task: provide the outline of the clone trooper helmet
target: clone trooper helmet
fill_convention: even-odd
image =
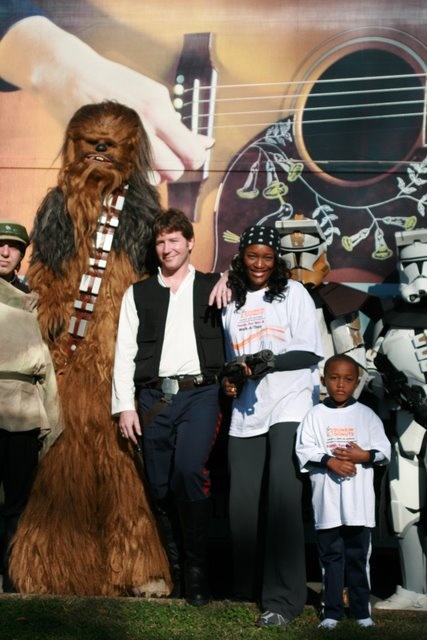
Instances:
[[[306,218],[301,214],[296,214],[293,219],[276,221],[275,226],[280,235],[281,245],[281,257],[286,263],[293,279],[298,281],[305,285],[310,284],[317,286],[321,283],[330,271],[330,266],[327,259],[327,249],[326,240],[319,224],[316,220]]]
[[[399,259],[398,265],[400,284],[399,290],[403,299],[410,303],[417,304],[421,299],[427,297],[427,229],[415,229],[410,231],[396,232],[395,236]]]

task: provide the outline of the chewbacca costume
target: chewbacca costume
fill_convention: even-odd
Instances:
[[[33,253],[27,276],[31,286],[39,295],[39,321],[43,335],[50,347],[57,374],[65,431],[40,464],[30,499],[20,522],[11,553],[10,570],[12,580],[19,592],[86,595],[121,595],[133,593],[168,595],[171,585],[167,559],[128,442],[119,438],[117,426],[111,416],[111,383],[116,332],[123,291],[145,273],[146,248],[151,237],[151,220],[160,209],[158,193],[147,181],[151,162],[148,139],[136,111],[112,102],[83,106],[75,113],[68,126],[62,151],[63,163],[58,179],[58,186],[49,192],[39,208],[32,233]]]

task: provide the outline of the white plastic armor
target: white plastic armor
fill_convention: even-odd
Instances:
[[[366,383],[367,378],[366,365],[366,352],[364,340],[362,335],[360,317],[356,311],[351,319],[347,316],[334,319],[331,323],[331,332],[335,353],[344,353],[354,359],[360,366],[360,381],[354,393],[354,397],[359,397]]]
[[[296,214],[293,219],[276,221],[275,226],[281,237],[282,257],[291,273],[293,279],[298,281],[305,285],[310,283],[316,286],[323,282],[330,270],[330,266],[327,259],[327,248],[326,239],[320,226],[316,220],[308,219],[301,214]]]
[[[419,229],[410,231],[396,233],[396,245],[399,251],[399,263],[400,293],[403,299],[410,303],[415,304],[427,295],[427,229]]]
[[[392,439],[392,457],[389,469],[392,523],[395,534],[398,538],[402,573],[403,589],[399,586],[396,592],[390,599],[376,605],[380,609],[416,609],[427,610],[427,524],[425,519],[427,515],[427,430],[414,418],[414,413],[407,410],[399,399],[390,397],[380,386],[378,372],[373,371],[369,387],[380,397],[384,395],[389,405],[394,431]],[[412,389],[414,384],[427,395],[427,316],[421,308],[417,327],[413,329],[387,325],[387,314],[382,332],[373,349],[368,352],[368,361],[372,362],[377,352],[383,353],[397,370],[405,375]],[[427,297],[427,230],[396,233],[396,243],[399,253],[400,295],[409,305],[396,307],[402,313],[411,305],[417,305]],[[410,604],[404,605],[407,599]]]
[[[292,220],[278,220],[275,225],[281,237],[282,257],[286,262],[292,278],[306,285],[320,286],[330,271],[330,267],[327,257],[327,246],[326,239],[320,226],[316,220],[308,219],[301,214],[297,214]],[[346,353],[361,365],[361,378],[354,395],[358,397],[363,389],[366,378],[366,352],[361,329],[360,317],[358,312],[336,317],[327,326],[323,309],[318,308],[317,313],[324,351],[325,358],[319,365],[321,377],[323,373],[323,363],[331,356],[337,353]],[[326,389],[320,384],[320,398],[325,397]]]

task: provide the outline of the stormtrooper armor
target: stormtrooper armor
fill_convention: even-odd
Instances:
[[[375,362],[376,370],[372,370],[370,387],[386,400],[379,404],[383,407],[387,402],[390,408],[390,421],[392,425],[392,457],[389,469],[389,480],[393,529],[398,540],[403,583],[390,598],[375,605],[380,609],[402,609],[427,611],[427,450],[427,228],[396,233],[396,244],[398,252],[399,288],[400,296],[391,301],[384,301],[384,311],[374,347],[368,354],[368,362]]]
[[[410,303],[415,304],[427,296],[427,229],[418,229],[418,230],[396,233],[396,243],[399,253],[399,259],[400,293],[403,299]]]
[[[292,220],[278,220],[275,225],[281,237],[282,256],[291,272],[293,279],[298,281],[305,285],[311,284],[317,286],[323,282],[330,270],[330,266],[327,259],[327,243],[320,226],[316,220],[308,219],[298,213]]]
[[[313,219],[308,219],[298,213],[293,219],[276,221],[275,225],[281,237],[282,257],[287,264],[292,278],[304,284],[315,302],[325,355],[325,360],[337,353],[345,353],[358,362],[361,368],[361,379],[355,394],[357,398],[365,385],[366,372],[365,346],[362,335],[359,309],[366,301],[367,295],[339,283],[323,283],[330,270],[327,255],[327,242],[319,223]],[[320,386],[320,398],[324,397],[326,390]],[[320,373],[322,374],[323,360],[320,364]]]

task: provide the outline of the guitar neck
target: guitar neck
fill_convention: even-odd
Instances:
[[[184,124],[195,133],[212,136],[214,117],[214,110],[217,79],[217,72],[212,63],[211,52],[213,33],[205,33],[185,34],[182,53],[178,63],[173,91],[173,102],[176,110]],[[170,207],[174,207],[184,210],[193,221],[201,184],[208,178],[210,155],[209,151],[206,160],[200,169],[193,171],[186,171],[179,182],[170,184],[168,188],[168,203]]]

